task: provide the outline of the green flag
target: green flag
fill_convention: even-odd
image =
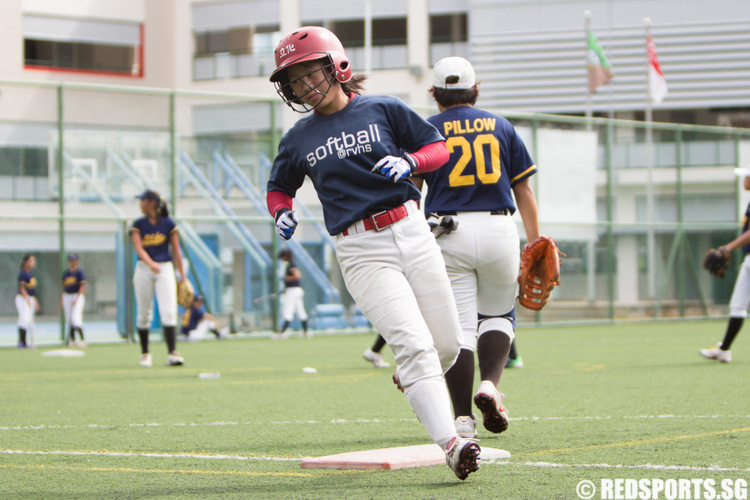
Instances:
[[[614,77],[610,62],[604,53],[598,40],[590,29],[588,35],[587,65],[588,71],[588,87],[590,92],[594,92],[598,87],[607,83]]]

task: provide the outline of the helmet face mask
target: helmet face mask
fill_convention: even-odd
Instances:
[[[286,71],[280,76],[278,81],[274,82],[277,93],[288,106],[296,112],[305,113],[313,110],[319,106],[328,94],[336,78],[336,72],[333,61],[326,57],[319,61],[320,65],[290,81]],[[303,98],[312,93],[323,96],[313,105],[304,102]],[[319,71],[324,75],[314,87],[309,83],[309,77]],[[303,90],[300,95],[295,89],[295,86]],[[294,65],[290,64],[287,69]]]

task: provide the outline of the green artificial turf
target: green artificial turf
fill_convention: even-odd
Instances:
[[[377,370],[360,356],[374,339],[374,335],[320,335],[312,338],[207,340],[178,346],[187,363],[181,367],[164,367],[165,344],[153,343],[154,367],[138,367],[138,345],[97,345],[86,347],[84,357],[41,357],[49,348],[33,350],[0,349],[0,498],[378,498],[492,498],[525,499],[577,498],[576,485],[586,479],[598,487],[603,479],[748,479],[750,475],[750,333],[737,337],[731,365],[702,359],[696,351],[720,341],[725,323],[688,321],[603,326],[519,328],[517,345],[526,367],[506,370],[500,387],[512,419],[509,430],[498,436],[479,428],[480,445],[511,451],[511,460],[482,464],[479,471],[460,482],[445,465],[388,471],[343,471],[300,469],[300,458],[353,451],[430,443],[404,397],[391,382],[392,369]],[[218,379],[200,379],[199,373],[220,372]],[[315,368],[317,373],[303,373],[305,367]]]

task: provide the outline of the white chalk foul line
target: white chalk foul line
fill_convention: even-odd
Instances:
[[[29,430],[89,429],[111,429],[121,427],[190,427],[219,426],[296,425],[345,424],[417,422],[417,418],[403,418],[401,419],[343,419],[292,421],[273,421],[239,422],[225,421],[194,423],[162,423],[154,422],[122,424],[124,425],[109,424],[63,425],[50,425],[0,426],[0,431]],[[511,418],[510,420],[520,422],[594,420],[630,419],[634,420],[649,419],[699,419],[750,418],[750,415],[673,415],[668,414],[664,415],[603,416],[556,416],[540,417],[536,416]]]
[[[489,464],[551,468],[589,468],[622,469],[654,470],[677,471],[694,471],[717,472],[749,472],[750,468],[738,468],[711,466],[706,467],[696,466],[684,466],[649,464],[631,465],[615,464],[570,464],[543,462],[513,462],[506,460],[489,460],[487,461],[482,461],[482,464]]]
[[[205,453],[167,453],[145,452],[122,452],[106,451],[84,450],[53,450],[49,451],[33,450],[0,450],[0,454],[13,455],[54,455],[77,456],[96,456],[119,457],[138,457],[161,458],[193,458],[213,460],[229,460],[248,461],[252,460],[263,461],[301,461],[303,457],[296,458],[290,457],[281,457],[242,455],[209,454]]]

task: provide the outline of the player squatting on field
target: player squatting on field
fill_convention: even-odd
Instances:
[[[281,98],[297,112],[316,111],[298,122],[282,137],[267,185],[267,204],[276,221],[277,231],[285,240],[291,238],[299,221],[291,203],[306,176],[310,178],[321,202],[326,228],[336,239],[336,254],[348,291],[376,330],[382,334],[395,355],[398,378],[409,402],[430,436],[446,453],[446,462],[461,480],[478,468],[479,445],[457,435],[443,374],[453,365],[460,349],[460,325],[450,284],[439,248],[417,203],[421,195],[409,178],[412,173],[435,170],[449,158],[445,142],[436,129],[398,99],[387,96],[360,96],[365,76],[354,75],[340,41],[332,32],[320,27],[304,27],[285,35],[275,50],[276,68],[271,77]]]
[[[140,365],[149,367],[153,364],[149,350],[149,329],[153,314],[153,300],[155,294],[168,351],[166,364],[172,366],[183,365],[184,359],[176,352],[176,328],[178,320],[177,305],[177,285],[175,275],[175,266],[180,276],[180,281],[185,281],[185,276],[177,226],[169,214],[167,204],[156,191],[147,190],[138,196],[143,217],[136,219],[130,229],[131,237],[138,259],[133,279],[137,311],[136,323],[142,351]]]
[[[455,230],[441,234],[438,238],[457,305],[463,333],[462,348],[457,360],[445,377],[451,394],[458,433],[465,437],[476,437],[476,418],[472,412],[472,398],[482,413],[485,429],[498,434],[508,428],[509,419],[497,389],[515,333],[515,304],[519,266],[519,234],[511,215],[517,210],[512,197],[515,193],[529,244],[540,238],[536,201],[528,179],[538,171],[524,144],[511,124],[504,118],[475,108],[478,90],[474,69],[468,61],[457,56],[441,59],[434,67],[432,92],[441,113],[428,119],[446,139],[451,158],[441,169],[415,176],[415,184],[421,189],[422,177],[429,187],[425,202],[425,212],[436,218],[452,217],[458,224]],[[478,390],[473,394],[474,370],[474,352],[477,352],[481,381]]]

